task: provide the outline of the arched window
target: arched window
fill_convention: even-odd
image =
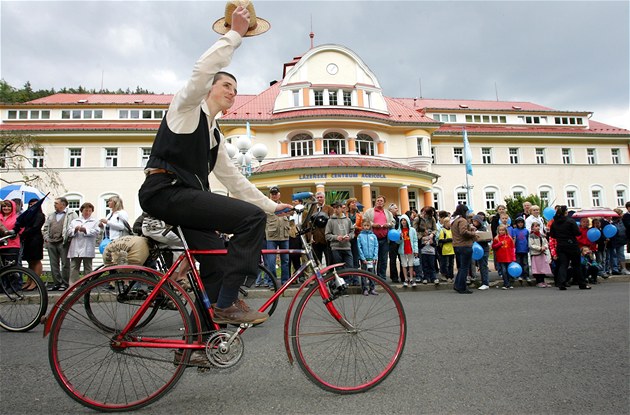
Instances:
[[[616,185],[615,188],[615,203],[617,207],[619,207],[623,208],[625,205],[626,201],[628,201],[628,190],[627,186],[623,185]]]
[[[307,156],[313,154],[313,141],[312,137],[308,134],[296,134],[291,140],[290,147],[291,157],[302,156]]]
[[[346,142],[344,136],[339,133],[333,132],[324,135],[323,140],[323,146],[324,154],[346,154]]]
[[[356,147],[358,154],[362,155],[366,155],[373,156],[375,153],[375,147],[373,138],[366,134],[358,134],[356,140]]]
[[[511,190],[512,196],[514,198],[527,196],[527,191],[525,187],[521,186],[513,186]]]
[[[64,196],[67,200],[68,201],[68,205],[67,207],[69,211],[74,211],[78,212],[80,207],[83,202],[83,196],[79,194],[75,193],[69,193]]]
[[[573,185],[566,185],[565,188],[565,203],[568,208],[576,208],[581,207],[580,199],[580,195],[577,187]]]
[[[483,189],[483,193],[485,206],[485,210],[495,210],[497,205],[499,204],[499,191],[497,187],[492,186],[488,186]]]
[[[543,185],[538,187],[538,194],[541,200],[542,201],[546,203],[547,205],[551,205],[555,199],[555,196],[551,187],[547,185]]]
[[[594,207],[599,207],[606,206],[604,194],[602,186],[598,185],[592,185],[590,189],[591,202],[591,206]]]

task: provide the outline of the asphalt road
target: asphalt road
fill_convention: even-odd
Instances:
[[[506,291],[494,289],[469,295],[459,295],[450,290],[400,292],[407,314],[409,333],[405,351],[398,367],[382,384],[364,394],[341,396],[323,391],[307,380],[298,367],[289,366],[282,341],[283,315],[289,300],[283,298],[275,315],[263,325],[248,330],[244,335],[245,355],[237,367],[226,372],[214,371],[202,374],[190,368],[175,389],[161,400],[137,412],[142,413],[194,414],[203,413],[236,414],[309,414],[313,413],[350,414],[443,414],[627,414],[630,410],[630,355],[629,351],[630,303],[630,284],[626,282],[607,282],[585,292],[572,287],[567,291],[529,287]],[[47,339],[43,339],[41,326],[28,333],[0,333],[0,414],[81,414],[93,412],[70,399],[55,382],[48,364]]]

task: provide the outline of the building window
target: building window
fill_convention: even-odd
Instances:
[[[43,168],[44,166],[44,150],[42,149],[33,149],[32,152],[32,167],[37,168]]]
[[[307,134],[297,134],[291,139],[290,146],[290,151],[292,157],[313,155],[313,140],[311,136]]]
[[[377,189],[371,189],[371,200],[372,206],[375,206],[375,202],[378,195],[379,194]]]
[[[2,151],[1,153],[0,151],[0,168],[6,168],[7,164],[7,153],[6,151]]]
[[[464,204],[468,205],[467,200],[467,192],[465,191],[458,191],[456,196],[457,198],[457,204]]]
[[[70,149],[69,150],[69,167],[81,167],[82,161],[82,149],[80,148],[72,148]]]
[[[335,132],[331,132],[324,135],[323,140],[323,146],[324,154],[332,154],[330,155],[339,154],[346,154],[346,142],[344,137],[340,134]]]
[[[519,164],[519,149],[517,148],[509,148],[509,156],[510,164]]]
[[[372,94],[366,91],[365,94],[365,104],[366,108],[372,108]]]
[[[434,114],[433,117],[436,121],[445,122],[454,123],[457,121],[456,114]]]
[[[431,149],[431,156],[432,164],[435,164],[436,162],[436,148],[432,146]]]
[[[616,192],[616,205],[619,207],[623,207],[625,204],[627,199],[626,197],[626,193],[625,189],[617,189]]]
[[[542,202],[543,202],[548,205],[549,205],[549,191],[545,190],[540,190],[539,196]]]
[[[456,164],[464,164],[464,161],[463,148],[453,148],[453,152],[454,162]]]
[[[562,163],[565,164],[571,164],[571,149],[567,148],[563,148],[562,151]]]
[[[482,163],[485,164],[492,164],[492,161],[491,148],[483,148],[481,149],[482,157]]]
[[[151,151],[151,148],[141,148],[141,167],[145,167],[149,159]]]
[[[618,149],[611,149],[611,158],[612,164],[620,164],[620,150]]]
[[[321,90],[315,90],[314,93],[314,102],[316,106],[323,106],[324,103],[323,98],[323,91]]]
[[[588,148],[587,151],[587,162],[589,165],[593,165],[596,164],[596,156],[595,149],[593,148]]]
[[[573,190],[567,190],[566,193],[566,199],[567,207],[570,208],[575,208],[576,206],[576,192]]]
[[[375,149],[374,140],[369,135],[365,134],[358,134],[356,140],[356,147],[358,154],[362,155],[366,155],[373,156],[375,153]]]
[[[105,151],[105,167],[117,167],[118,165],[118,149],[116,148],[106,148]]]
[[[554,121],[556,125],[581,125],[584,123],[583,122],[582,118],[576,117],[556,117],[555,116]]]
[[[496,206],[496,193],[493,191],[486,191],[485,194],[485,206],[486,210],[495,210]]]
[[[417,137],[416,140],[417,155],[420,156],[424,155],[423,154],[423,149],[422,151],[423,144],[423,140],[421,137]]]
[[[434,192],[433,195],[433,205],[434,209],[438,210],[442,210],[441,209],[439,201],[440,197],[438,192]]]
[[[352,92],[350,91],[343,91],[343,105],[346,106],[351,106],[352,104]]]
[[[300,105],[300,91],[298,90],[292,90],[293,104],[294,107],[299,107]]]
[[[417,199],[416,192],[414,191],[408,191],[409,209],[417,209]]]
[[[601,191],[597,189],[592,189],[591,192],[591,198],[592,206],[595,207],[601,207]]]
[[[68,200],[68,205],[67,207],[69,211],[73,211],[78,212],[80,208],[81,203],[81,199],[79,197],[75,196],[66,196],[67,202]]]
[[[329,105],[334,106],[338,105],[337,100],[337,91],[329,91],[328,94],[329,101]]]
[[[539,164],[545,164],[545,149],[543,148],[537,148],[535,149],[536,159],[536,163]]]

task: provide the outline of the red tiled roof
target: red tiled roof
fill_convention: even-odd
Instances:
[[[71,122],[63,123],[57,123],[53,122],[49,123],[24,122],[19,124],[7,123],[0,124],[0,131],[100,131],[104,130],[111,131],[124,131],[128,130],[137,131],[152,131],[157,132],[160,122],[153,121],[144,123],[101,123],[97,122],[93,123],[75,123]]]
[[[600,122],[589,120],[589,128],[578,126],[566,126],[566,125],[554,127],[550,126],[524,126],[502,125],[492,126],[494,125],[466,125],[444,124],[438,130],[434,132],[435,135],[452,134],[461,134],[464,127],[469,134],[504,135],[535,134],[566,135],[630,135],[630,130],[607,125]]]
[[[173,94],[99,94],[69,94],[60,93],[30,101],[25,103],[27,105],[71,105],[75,104],[88,105],[123,105],[127,104],[136,106],[141,105],[161,105],[168,106],[172,100]],[[240,106],[257,96],[255,95],[237,95],[234,106]],[[87,102],[78,102],[83,100]]]
[[[301,169],[328,168],[364,168],[393,169],[410,171],[414,171],[420,173],[425,173],[431,175],[432,173],[415,168],[411,166],[385,159],[362,156],[360,157],[332,155],[317,157],[301,157],[298,159],[293,158],[267,163],[256,169],[256,173],[265,173],[275,171],[281,171]]]
[[[525,111],[557,111],[551,108],[528,102],[506,101],[473,100],[459,99],[431,99],[397,98],[393,99],[408,107],[420,110],[424,109],[451,110],[485,110],[508,111],[518,110]]]
[[[59,93],[53,95],[33,100],[26,103],[32,105],[66,105],[71,104],[96,105],[107,105],[114,104],[119,105],[123,104],[136,105],[168,105],[173,98],[173,94],[80,94],[69,94]],[[84,100],[86,102],[78,102]]]

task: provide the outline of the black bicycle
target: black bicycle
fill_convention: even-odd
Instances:
[[[10,332],[23,332],[31,330],[40,323],[42,317],[46,314],[48,302],[46,286],[39,276],[29,269],[18,265],[20,260],[7,260],[3,258],[0,267],[0,327]],[[10,235],[0,238],[0,244],[6,244],[6,241],[14,235]],[[27,290],[24,289],[33,285],[28,282],[33,281],[35,287]]]

